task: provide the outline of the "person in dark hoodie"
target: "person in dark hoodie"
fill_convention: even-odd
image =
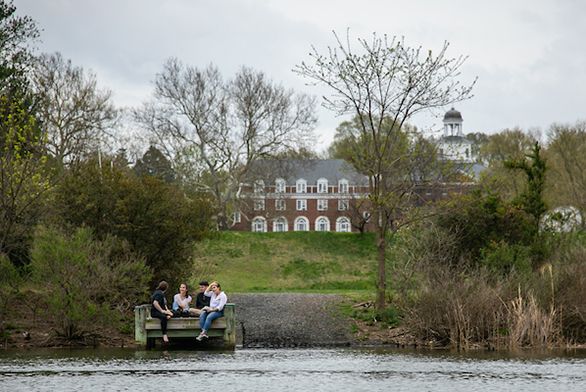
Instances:
[[[161,281],[152,295],[151,298],[152,305],[151,310],[151,317],[160,319],[162,336],[164,343],[168,343],[169,341],[167,334],[167,323],[169,319],[173,316],[173,312],[167,308],[167,299],[166,301],[165,293],[168,288],[168,283],[165,281]]]
[[[196,298],[195,309],[191,309],[194,313],[194,315],[198,316],[201,314],[201,310],[205,307],[210,305],[210,297],[203,294],[207,291],[207,290],[209,286],[208,282],[204,280],[204,281],[199,282],[199,288],[200,292],[197,294]]]

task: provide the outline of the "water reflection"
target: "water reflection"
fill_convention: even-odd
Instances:
[[[225,391],[256,391],[260,389],[274,391],[316,390],[321,391],[412,391],[416,390],[455,391],[513,390],[518,391],[555,390],[564,391],[586,391],[586,351],[548,353],[524,352],[515,354],[490,352],[458,353],[439,351],[416,351],[373,349],[254,350],[218,351],[137,351],[121,350],[64,350],[6,351],[0,352],[0,390],[22,391],[27,390],[49,391],[86,390],[143,390],[155,385],[164,385],[166,390],[179,389],[200,389],[203,381],[211,388],[220,388]]]

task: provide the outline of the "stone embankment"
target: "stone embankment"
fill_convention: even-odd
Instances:
[[[340,305],[344,298],[336,295],[312,294],[233,294],[229,295],[229,301],[236,304],[237,332],[237,343],[245,347],[297,347],[350,345],[353,340],[350,319],[341,315]]]

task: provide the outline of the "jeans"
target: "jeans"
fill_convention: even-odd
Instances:
[[[202,312],[199,316],[200,327],[202,331],[203,332],[207,332],[209,329],[212,323],[212,321],[220,317],[223,317],[224,313],[223,310],[221,311],[207,313],[209,312]]]

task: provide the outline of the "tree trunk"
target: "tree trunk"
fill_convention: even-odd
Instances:
[[[385,305],[386,289],[386,266],[385,262],[386,256],[386,246],[385,231],[382,227],[378,227],[378,232],[377,244],[378,254],[377,256],[378,260],[377,283],[377,292],[375,306],[377,313],[381,313],[385,310],[386,304]]]

